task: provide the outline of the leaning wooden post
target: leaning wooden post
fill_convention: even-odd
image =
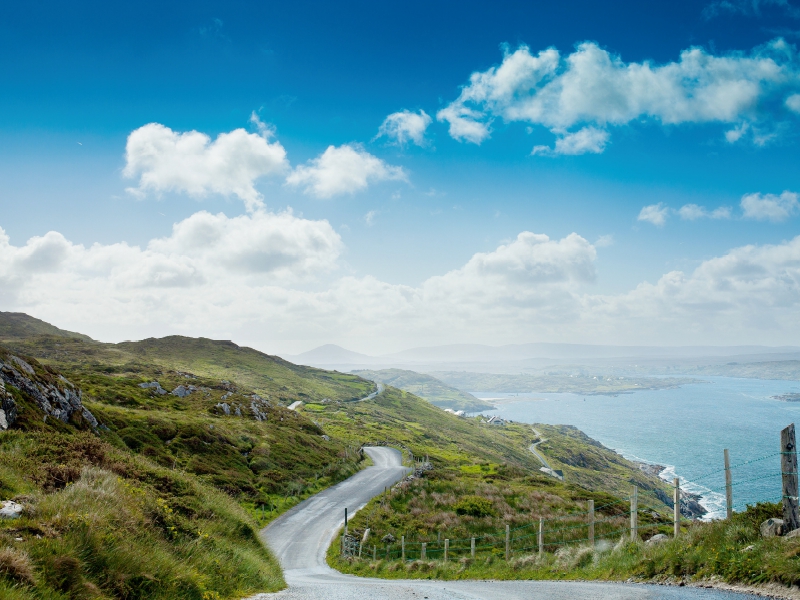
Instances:
[[[726,515],[729,520],[732,516],[733,510],[732,481],[730,466],[729,450],[724,448],[724,464],[725,474],[726,496]]]
[[[632,494],[630,500],[630,537],[633,542],[638,538],[638,486],[633,486]]]
[[[426,543],[422,543],[421,546],[421,553],[420,560],[426,560]]]
[[[674,480],[674,507],[673,505],[674,513],[674,537],[677,538],[680,533],[680,521],[681,517],[680,506],[681,499],[680,484],[680,480],[676,477]]]
[[[798,465],[796,447],[795,427],[793,422],[781,432],[781,459],[783,514],[783,518],[786,528],[790,531],[800,528],[800,519],[798,513]]]
[[[540,518],[539,524],[538,539],[538,551],[541,556],[544,548],[544,519]]]
[[[505,546],[505,558],[507,562],[510,558],[510,526],[506,523]]]
[[[476,552],[476,542],[475,537],[471,538],[471,558],[475,560]]]
[[[448,562],[449,544],[449,539],[445,539],[444,542],[444,563]]]
[[[401,557],[402,561],[405,561],[406,557],[405,552],[405,537],[401,535]]]
[[[373,545],[373,561],[376,561],[377,559],[377,546],[375,545]]]
[[[594,500],[588,500],[589,507],[588,516],[588,539],[590,546],[594,547],[595,541],[595,511]]]

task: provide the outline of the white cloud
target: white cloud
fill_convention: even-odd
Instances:
[[[545,126],[558,137],[553,153],[601,152],[608,140],[607,128],[650,118],[666,125],[716,122],[725,124],[758,122],[769,118],[767,105],[773,94],[799,84],[794,49],[782,40],[777,40],[746,55],[740,54],[716,56],[696,47],[684,51],[677,62],[655,65],[648,61],[627,63],[592,42],[580,43],[574,52],[564,57],[553,47],[533,55],[527,45],[506,53],[501,64],[482,72],[473,73],[457,99],[438,112],[437,120],[449,123],[450,135],[455,139],[479,144],[491,135],[493,121],[497,119]],[[741,135],[732,130],[728,139]]]
[[[685,220],[695,220],[703,218],[718,219],[727,219],[731,218],[731,209],[728,207],[719,207],[711,211],[703,207],[696,204],[688,204],[681,207],[678,211],[679,216]]]
[[[255,181],[263,176],[283,173],[288,166],[285,150],[279,142],[269,142],[270,130],[261,123],[262,136],[238,129],[220,135],[214,140],[202,133],[195,131],[181,133],[157,123],[151,123],[135,130],[129,135],[126,146],[126,164],[123,173],[128,178],[138,178],[138,187],[127,190],[138,195],[150,192],[176,191],[199,197],[212,193],[238,196],[251,212],[263,205],[261,194],[254,187]]]
[[[785,104],[789,109],[796,113],[800,114],[800,94],[793,94],[786,98]]]
[[[784,191],[781,195],[756,193],[744,195],[741,200],[741,207],[745,218],[760,220],[768,220],[774,222],[784,221],[797,213],[800,208],[799,196],[796,192]]]
[[[369,210],[364,216],[364,220],[367,226],[372,226],[374,223],[376,218],[380,211],[373,210]]]
[[[607,235],[602,235],[598,238],[594,244],[594,246],[599,248],[604,247],[609,247],[614,245],[615,241],[614,237],[611,233]]]
[[[356,192],[367,188],[369,183],[387,180],[408,180],[403,168],[389,165],[382,160],[370,154],[358,145],[346,144],[339,147],[329,146],[322,155],[294,169],[287,179],[289,185],[302,187],[306,193],[322,198],[328,198],[336,195]]]
[[[585,127],[573,133],[567,133],[557,139],[553,149],[547,146],[535,146],[531,154],[568,155],[579,155],[589,153],[602,153],[609,140],[609,133],[605,130],[594,127]]]
[[[527,231],[487,252],[476,253],[461,266],[412,286],[386,283],[372,276],[331,278],[343,249],[340,238],[327,222],[301,219],[288,212],[278,214],[260,212],[233,218],[201,212],[175,225],[172,234],[141,247],[121,243],[84,247],[53,231],[16,247],[0,228],[0,298],[5,310],[22,310],[65,327],[109,340],[178,333],[222,337],[275,350],[273,345],[289,342],[307,347],[330,341],[386,344],[392,346],[471,341],[496,344],[531,340],[645,344],[792,343],[800,333],[800,236],[782,244],[740,247],[701,263],[693,272],[674,271],[620,294],[599,294],[592,291],[597,278],[595,247],[575,232],[559,240]]]
[[[669,209],[661,203],[649,205],[642,208],[637,218],[638,221],[643,221],[652,223],[652,224],[660,227],[664,225],[668,215]]]
[[[422,109],[417,113],[405,110],[388,115],[380,127],[377,137],[385,136],[391,141],[401,146],[405,145],[410,141],[419,146],[425,145],[425,133],[432,120],[430,116]]]

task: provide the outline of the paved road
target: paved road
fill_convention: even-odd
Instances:
[[[380,383],[377,383],[377,390],[374,392],[363,398],[358,401],[360,402],[367,401],[372,399],[376,397],[383,392],[385,388],[384,384]]]
[[[374,496],[403,477],[408,470],[401,466],[400,452],[389,448],[364,448],[375,464],[345,481],[305,501],[277,519],[261,532],[262,538],[276,554],[284,570],[289,589],[275,594],[259,594],[250,600],[424,600],[584,600],[757,600],[756,597],[714,591],[671,587],[577,582],[489,581],[466,581],[452,582],[407,580],[393,581],[344,575],[329,568],[325,561],[326,549],[343,523],[345,506],[351,515]]]
[[[531,429],[539,439],[538,441],[531,444],[529,448],[530,452],[534,454],[540,461],[543,465],[545,467],[552,470],[552,468],[544,456],[537,451],[535,447],[548,440],[541,436],[540,432],[534,428]]]

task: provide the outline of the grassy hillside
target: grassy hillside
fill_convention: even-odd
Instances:
[[[0,520],[0,597],[12,599],[137,598],[189,598],[199,600],[238,598],[250,593],[280,589],[284,585],[278,564],[257,538],[255,519],[229,496],[184,470],[157,464],[143,452],[138,455],[121,442],[121,437],[105,427],[108,415],[98,409],[101,424],[95,431],[86,419],[64,421],[52,417],[47,419],[35,396],[36,390],[73,385],[55,371],[28,357],[17,357],[0,347],[5,392],[11,396],[18,414],[11,430],[0,433],[0,500],[10,499],[23,506],[22,518]]]
[[[517,393],[539,392],[544,393],[559,393],[566,392],[589,395],[596,394],[612,394],[625,393],[645,389],[670,389],[686,384],[703,382],[695,379],[672,377],[667,378],[645,377],[627,377],[611,376],[595,373],[532,375],[519,375],[444,371],[429,373],[447,384],[463,391]],[[580,371],[586,370],[581,366]]]
[[[24,313],[17,313],[0,311],[0,341],[11,339],[21,339],[41,335],[53,335],[63,337],[74,338],[88,341],[92,340],[88,336],[60,329],[50,324],[30,316]]]
[[[470,412],[492,409],[493,405],[480,400],[468,393],[454,388],[431,376],[401,369],[384,369],[382,370],[364,370],[352,371],[357,375],[366,379],[386,384],[411,393],[426,400],[439,407]]]

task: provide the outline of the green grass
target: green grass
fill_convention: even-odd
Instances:
[[[216,598],[240,598],[250,593],[279,590],[285,585],[276,561],[257,539],[255,522],[234,500],[184,473],[160,467],[146,459],[118,449],[88,433],[68,433],[8,431],[0,439],[0,488],[4,496],[14,497],[26,507],[23,519],[0,521],[0,595],[4,598],[44,599],[103,598],[181,598],[205,600]]]
[[[476,412],[493,408],[492,404],[482,401],[468,393],[452,387],[429,375],[417,373],[413,371],[397,369],[385,369],[376,371],[370,370],[352,371],[356,375],[373,381],[380,382],[411,393],[426,400],[439,407],[468,412]]]
[[[385,547],[379,543],[378,560],[372,561],[372,551],[365,552],[364,558],[341,559],[335,544],[328,552],[328,562],[342,571],[362,576],[393,578],[439,579],[506,579],[629,580],[655,582],[695,582],[717,579],[736,584],[755,585],[771,583],[793,587],[800,583],[800,538],[760,538],[758,527],[766,518],[780,515],[780,506],[776,504],[759,504],[734,515],[732,519],[707,523],[695,522],[686,527],[678,538],[654,545],[630,541],[626,534],[599,543],[593,548],[583,543],[547,547],[543,554],[533,551],[514,551],[509,561],[505,560],[502,542],[493,549],[479,549],[474,560],[470,556],[469,545],[464,543],[452,545],[448,562],[442,560],[441,546],[432,543],[434,559],[422,561],[416,555],[408,560],[386,559]]]

